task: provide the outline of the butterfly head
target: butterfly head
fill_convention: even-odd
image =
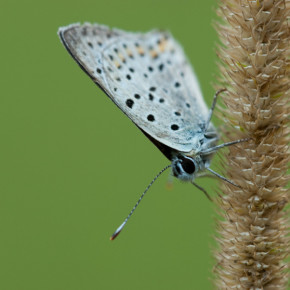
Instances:
[[[193,156],[195,157],[185,155],[183,154],[178,154],[177,156],[172,159],[172,171],[174,176],[181,180],[186,181],[192,181],[195,177],[198,172],[204,169],[204,165],[203,161],[199,155]]]
[[[204,154],[205,150],[209,149],[215,145],[218,139],[217,133],[214,130],[213,133],[205,135],[204,132],[201,136],[197,135],[195,137],[197,138],[192,143],[195,145],[193,150],[187,153],[183,152],[174,152],[171,159],[172,163],[171,168],[172,166],[172,172],[175,177],[183,181],[193,181],[197,177],[199,173],[203,171],[210,166],[210,162],[215,152],[208,154]]]

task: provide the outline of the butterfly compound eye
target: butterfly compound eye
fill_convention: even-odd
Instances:
[[[180,159],[181,163],[181,165],[184,171],[189,174],[193,174],[194,173],[196,168],[194,162],[192,158],[188,157],[183,157],[183,155]]]

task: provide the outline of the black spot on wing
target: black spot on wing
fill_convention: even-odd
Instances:
[[[150,113],[147,117],[148,121],[152,122],[155,121],[155,117],[151,114]]]
[[[134,101],[131,99],[127,99],[126,102],[126,104],[131,110],[134,104]]]
[[[179,126],[176,124],[172,124],[171,127],[172,130],[175,131],[179,129]]]

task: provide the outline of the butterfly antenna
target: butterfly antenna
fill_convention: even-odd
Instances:
[[[209,126],[213,113],[214,110],[216,105],[218,95],[223,92],[227,90],[227,89],[224,88],[219,90],[215,93],[211,107],[209,111],[209,114],[208,119],[206,123],[205,132],[206,132]]]
[[[141,201],[145,195],[146,193],[156,180],[162,173],[170,167],[171,167],[171,164],[161,170],[155,177],[147,187],[140,197],[135,205],[127,217],[124,221],[117,229],[112,235],[110,238],[110,240],[114,240],[119,234],[126,224]]]

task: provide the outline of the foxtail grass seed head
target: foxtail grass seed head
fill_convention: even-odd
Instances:
[[[216,200],[222,220],[217,222],[217,240],[220,248],[216,251],[215,284],[218,289],[286,289],[289,276],[285,259],[289,252],[289,221],[285,208],[289,198],[289,192],[286,187],[289,178],[286,174],[289,157],[288,142],[289,130],[287,126],[289,107],[289,26],[286,21],[289,16],[289,0],[278,1],[220,0],[218,12],[221,21],[216,25],[221,43],[218,50],[220,61],[221,81],[228,91],[223,94],[223,99],[226,109],[221,110],[228,128],[225,136],[233,139],[251,138],[250,141],[237,144],[229,148],[222,164],[226,167],[227,177],[242,188],[238,188],[227,183],[221,183],[223,195]]]

